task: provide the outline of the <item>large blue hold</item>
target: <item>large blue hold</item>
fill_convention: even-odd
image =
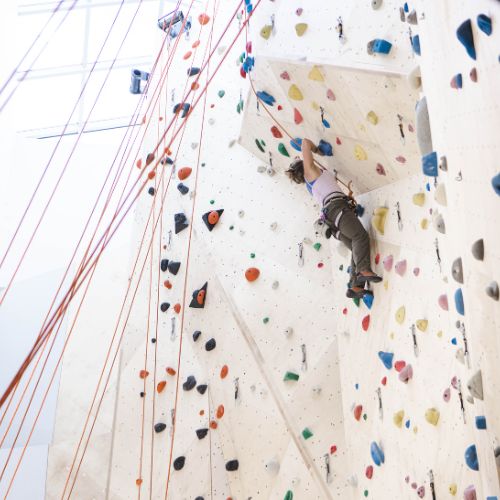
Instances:
[[[500,173],[498,174],[492,178],[492,186],[497,195],[499,195],[500,197]]]
[[[382,39],[375,39],[373,42],[372,51],[375,53],[385,54],[389,54],[393,44],[386,40]]]
[[[322,140],[320,140],[318,145],[318,149],[326,156],[333,156],[333,149],[331,144],[326,141]]]
[[[388,370],[392,369],[393,360],[394,354],[388,352],[380,351],[379,350],[378,355],[380,359]]]
[[[455,305],[456,309],[459,314],[464,315],[464,303],[462,289],[458,288],[455,293],[454,300],[455,298]]]
[[[468,19],[462,23],[457,30],[456,34],[458,39],[462,44],[465,48],[468,54],[472,59],[476,60],[476,53],[474,43],[472,28],[472,24],[470,19]]]
[[[477,16],[477,22],[479,29],[489,36],[492,34],[492,23],[491,18],[485,15],[485,14],[481,14]]]
[[[422,167],[424,175],[436,177],[438,174],[438,161],[436,152],[431,152],[431,153],[422,157]]]
[[[276,100],[275,99],[273,96],[264,91],[258,91],[256,96],[266,104],[270,106],[273,106]]]
[[[479,470],[479,466],[476,447],[474,444],[468,447],[465,452],[465,461],[468,467],[474,471],[478,471]]]
[[[385,462],[385,457],[383,452],[379,445],[375,442],[372,442],[370,448],[371,457],[376,465],[379,466]]]
[[[371,309],[373,304],[374,298],[374,296],[370,294],[365,294],[362,299],[364,303],[368,309]]]
[[[416,35],[411,38],[412,47],[415,53],[420,56],[421,54],[420,42],[419,35]]]
[[[295,138],[290,141],[290,146],[299,152],[303,151],[302,150],[301,148],[302,144],[302,139],[300,138]]]

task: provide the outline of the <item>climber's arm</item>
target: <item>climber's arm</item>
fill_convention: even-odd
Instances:
[[[313,157],[313,153],[317,153],[318,149],[313,142],[306,138],[302,142],[302,150],[304,169],[304,175],[307,181],[311,181],[317,179],[321,174],[321,169],[315,165]]]

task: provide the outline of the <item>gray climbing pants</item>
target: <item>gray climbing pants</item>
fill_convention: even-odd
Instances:
[[[352,251],[351,266],[351,276],[355,276],[358,273],[364,271],[371,271],[370,256],[370,241],[368,233],[364,228],[353,209],[350,208],[346,200],[342,199],[338,200],[334,200],[325,207],[324,212],[329,226],[333,228],[337,227],[339,233],[337,238],[343,243]],[[335,227],[334,225],[341,210],[343,212]]]

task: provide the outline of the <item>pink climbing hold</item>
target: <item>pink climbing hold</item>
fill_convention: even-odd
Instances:
[[[414,128],[412,124],[410,123],[409,122],[408,127],[409,132],[413,133],[414,132]]]
[[[413,370],[411,364],[407,364],[400,372],[398,377],[400,381],[404,383],[408,383],[413,377]]]
[[[413,274],[417,277],[419,276],[420,272],[420,268],[417,267],[413,269]]]
[[[248,54],[252,53],[252,41],[248,41],[246,44],[246,50]]]
[[[347,315],[348,311],[347,307],[346,309],[345,307],[342,312],[344,314],[342,315]]]
[[[368,479],[372,479],[373,473],[373,467],[372,465],[368,465],[365,470],[365,474]]]
[[[417,485],[418,486],[416,482],[412,482],[411,485],[411,486],[413,489],[417,489]]]
[[[451,397],[451,392],[449,388],[446,388],[444,392],[443,393],[443,399],[445,402],[449,402]]]
[[[402,260],[402,261],[397,262],[395,266],[395,270],[398,275],[402,276],[405,274],[407,267],[407,262],[406,260]]]
[[[448,306],[448,299],[446,294],[441,294],[438,299],[438,303],[441,308],[446,311],[448,311],[449,307]]]
[[[297,16],[301,16],[303,12],[303,8],[300,7],[296,9],[296,14]]]
[[[477,500],[476,491],[474,485],[469,485],[464,491],[464,500]]]
[[[386,257],[385,257],[383,261],[383,265],[385,270],[389,272],[390,271],[391,271],[393,264],[393,257],[394,256],[390,255]]]
[[[330,89],[328,89],[327,92],[327,98],[332,101],[335,101],[336,99],[334,92]]]
[[[395,158],[398,162],[403,164],[406,163],[406,159],[405,157],[400,155]]]
[[[451,380],[451,384],[454,389],[458,389],[458,381],[457,376],[454,376]]]
[[[362,320],[362,327],[364,331],[367,331],[369,327],[370,323],[370,315],[366,315]]]
[[[281,78],[285,80],[290,80],[290,76],[288,72],[287,71],[283,71],[280,75]]]
[[[401,372],[406,365],[406,363],[404,360],[400,360],[395,362],[394,367],[397,372]]]
[[[379,163],[377,163],[376,168],[376,172],[380,175],[381,175],[385,176],[386,174],[385,168]]]
[[[420,486],[417,490],[417,494],[419,498],[424,498],[425,494],[425,488],[424,486]]]
[[[299,110],[295,108],[294,109],[294,121],[297,125],[303,122],[303,118]]]

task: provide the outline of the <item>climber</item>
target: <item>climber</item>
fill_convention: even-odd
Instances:
[[[328,239],[332,235],[337,239],[341,241],[352,251],[351,266],[351,275],[346,295],[351,298],[360,298],[367,294],[373,295],[370,290],[365,289],[365,284],[371,282],[379,282],[383,279],[371,270],[370,259],[370,243],[369,236],[355,213],[355,202],[351,197],[344,194],[339,185],[335,174],[316,165],[312,153],[322,155],[321,150],[308,139],[303,139],[301,147],[302,151],[302,159],[298,156],[286,172],[289,178],[298,184],[305,183],[309,192],[322,208],[322,214],[320,218],[315,224],[316,228],[326,229],[325,235]]]

